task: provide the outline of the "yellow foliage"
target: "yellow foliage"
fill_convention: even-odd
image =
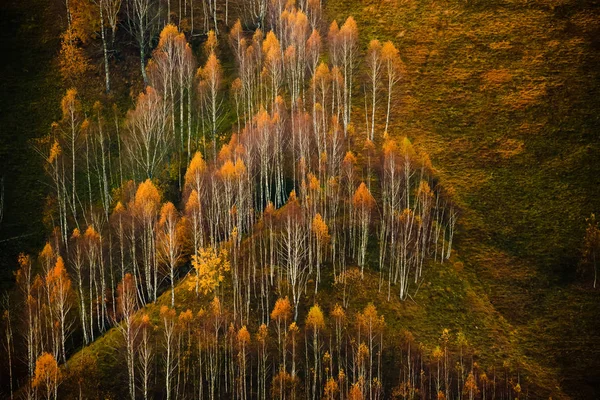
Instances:
[[[158,210],[158,207],[161,201],[161,196],[158,190],[150,179],[147,179],[146,181],[140,184],[136,192],[134,202],[136,209],[140,211],[144,215],[149,217],[156,214]]]
[[[210,55],[210,54],[215,52],[218,44],[216,36],[214,30],[211,29],[207,34],[207,38],[204,44],[204,49],[206,53]]]
[[[321,62],[318,67],[317,67],[313,77],[314,82],[325,82],[329,80],[330,78],[330,71],[327,64],[323,62]]]
[[[258,330],[256,337],[259,342],[264,345],[266,340],[268,336],[268,329],[265,323],[261,324]]]
[[[309,184],[309,189],[313,191],[317,191],[320,190],[320,183],[318,179],[314,174],[310,173],[308,174]]]
[[[286,297],[277,299],[273,310],[271,313],[271,319],[276,320],[282,320],[286,321],[291,318],[292,309],[288,298]]]
[[[339,390],[337,382],[332,378],[334,377],[330,377],[327,381],[327,382],[324,389],[324,396],[327,398],[333,398],[337,394]]]
[[[343,160],[344,165],[350,166],[350,167],[355,165],[357,161],[356,157],[354,155],[351,151],[348,151],[345,155],[344,159]]]
[[[240,346],[245,346],[249,344],[250,342],[250,335],[248,331],[246,326],[245,325],[238,331],[237,336],[238,344],[242,345]]]
[[[313,219],[312,230],[315,235],[317,239],[323,242],[327,242],[329,239],[329,234],[328,227],[321,215],[318,212]]]
[[[276,54],[281,54],[281,49],[279,41],[273,31],[269,31],[262,45],[262,50],[265,56],[269,56],[269,54],[273,53],[272,57],[276,57]]]
[[[203,158],[201,153],[198,150],[194,155],[186,171],[185,177],[184,179],[186,187],[190,187],[197,184],[206,170],[206,163]]]
[[[221,167],[219,171],[220,175],[223,179],[228,180],[233,179],[235,175],[235,167],[232,161],[231,160],[227,160]]]
[[[45,352],[36,360],[35,374],[31,385],[35,388],[42,387],[49,391],[60,381],[62,374],[55,359],[52,354]]]
[[[61,74],[64,80],[69,81],[75,81],[82,77],[90,68],[89,60],[83,49],[78,45],[73,32],[66,31],[62,36],[60,53],[59,54],[59,65]]]
[[[54,256],[54,251],[52,247],[49,242],[46,242],[46,243],[43,249],[40,254],[40,258],[42,258],[45,262],[49,262]]]
[[[349,400],[363,400],[364,398],[359,384],[355,382],[350,390],[348,397]]]
[[[179,34],[179,30],[175,25],[170,23],[165,26],[161,32],[159,38],[158,48],[164,48],[173,44],[175,39]]]
[[[224,248],[219,251],[211,247],[199,249],[198,255],[192,255],[192,265],[196,273],[193,279],[189,283],[190,290],[195,289],[197,284],[200,291],[205,295],[214,292],[224,279],[224,274],[230,270],[230,264],[228,260],[228,253]]]
[[[310,327],[315,331],[324,328],[325,324],[324,317],[321,309],[318,304],[314,304],[316,305],[312,306],[306,318],[306,325]]]
[[[172,309],[165,305],[162,305],[160,309],[160,317],[164,320],[172,320],[176,317],[176,313],[175,309]]]
[[[196,190],[192,190],[185,205],[185,211],[187,214],[191,214],[196,211],[200,208],[200,203],[198,194]]]
[[[172,202],[167,202],[161,207],[159,223],[159,226],[163,226],[170,220],[176,220],[178,213],[177,209],[175,207]]]
[[[368,303],[364,310],[362,314],[359,314],[358,319],[359,324],[366,329],[370,329],[375,332],[378,332],[384,328],[385,324],[384,317],[383,315],[379,316],[377,309],[373,303]]]
[[[89,225],[84,235],[84,236],[88,242],[94,242],[99,240],[101,238],[100,237],[99,233],[95,230],[93,226]]]
[[[346,314],[343,308],[343,307],[336,303],[333,310],[331,311],[331,315],[335,320],[339,322],[343,322],[346,318]]]
[[[199,70],[201,77],[212,85],[219,85],[221,76],[221,66],[220,62],[216,56],[214,52],[211,52],[208,58],[204,67]]]
[[[438,346],[436,346],[432,354],[433,358],[437,360],[440,360],[443,355],[443,353],[440,347]]]
[[[53,163],[60,156],[61,152],[61,148],[58,142],[58,141],[55,140],[50,150],[50,155],[49,153],[48,161],[49,163]]]
[[[178,316],[180,326],[183,328],[187,327],[192,321],[193,319],[193,315],[192,310],[188,309],[185,311],[180,312],[179,317]]]
[[[349,16],[344,23],[340,29],[339,33],[342,38],[347,41],[356,41],[358,38],[358,28],[356,22],[352,16]]]

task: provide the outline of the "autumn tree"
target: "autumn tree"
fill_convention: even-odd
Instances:
[[[67,273],[64,262],[61,256],[58,256],[56,263],[53,269],[48,272],[46,279],[49,290],[50,306],[53,310],[53,314],[56,319],[56,323],[59,328],[60,346],[60,354],[64,362],[66,362],[66,356],[65,343],[71,331],[72,325],[72,321],[69,314],[73,303],[71,281]]]
[[[320,392],[317,386],[317,382],[320,377],[320,371],[321,373],[320,364],[319,333],[325,326],[324,316],[318,304],[311,307],[306,318],[306,326],[312,331],[312,344],[314,360],[312,387],[312,400],[316,399],[319,395]]]
[[[293,319],[297,320],[298,308],[305,283],[308,278],[308,270],[305,259],[307,252],[306,246],[307,236],[299,204],[294,191],[293,190],[288,199],[286,207],[286,216],[284,217],[280,253],[285,266],[287,279],[292,289],[292,299],[295,311]]]
[[[344,78],[343,93],[344,105],[342,118],[344,130],[344,135],[346,135],[351,121],[351,107],[352,99],[353,75],[357,64],[358,48],[358,28],[354,18],[350,15],[340,29],[338,39],[340,48],[341,60],[341,64],[343,68],[343,80]]]
[[[148,64],[147,71],[151,84],[160,94],[163,99],[163,111],[169,115],[170,130],[175,139],[178,158],[177,161],[179,184],[181,188],[181,175],[180,170],[183,164],[188,162],[191,145],[191,127],[189,126],[191,118],[191,92],[195,66],[195,61],[190,47],[185,37],[174,24],[167,24],[161,31],[158,44],[152,54],[152,58]],[[187,103],[188,115],[187,122],[188,126],[186,131],[186,122],[184,110],[186,106],[186,91],[188,96]]]
[[[129,395],[132,400],[135,399],[136,384],[135,369],[136,342],[139,331],[139,325],[135,320],[135,312],[138,308],[135,281],[132,275],[128,273],[120,283],[117,288],[117,299],[119,316],[121,317],[121,322],[116,325],[118,329],[121,333],[125,342],[126,350],[126,361],[128,372]]]
[[[180,232],[179,221],[179,214],[173,203],[167,202],[162,207],[160,213],[160,219],[158,223],[159,234],[158,238],[159,256],[167,268],[169,276],[171,289],[171,307],[175,306],[174,288],[175,284],[175,269],[178,265],[182,254],[181,245],[182,240]]]
[[[245,325],[237,332],[237,340],[239,351],[239,360],[240,378],[239,376],[240,386],[239,390],[240,392],[240,399],[244,400],[248,397],[246,380],[247,366],[247,349],[250,343],[250,335]]]
[[[175,310],[163,305],[160,310],[160,316],[162,323],[162,327],[164,352],[163,356],[164,360],[165,375],[164,376],[165,382],[166,398],[169,400],[172,396],[173,375],[179,361],[175,356],[176,338],[175,330],[176,328],[176,314]]]
[[[269,334],[267,325],[263,323],[259,326],[256,338],[258,345],[258,398],[265,400],[267,396],[267,372],[269,368],[268,364],[268,360],[269,356],[267,347],[268,343],[268,338]]]
[[[76,89],[72,88],[67,91],[61,102],[62,115],[61,124],[61,134],[64,145],[68,150],[70,161],[69,169],[71,173],[70,190],[67,197],[70,201],[68,203],[76,223],[77,223],[77,195],[76,172],[78,163],[76,161],[77,154],[82,141],[82,128],[85,122],[81,112],[82,108],[81,103],[78,97],[78,93]],[[63,189],[66,185],[63,182]]]
[[[8,296],[5,296],[2,300],[4,310],[2,314],[2,319],[4,322],[3,343],[8,365],[8,376],[10,395],[11,400],[14,398],[14,381],[13,374],[14,364],[13,360],[14,354],[14,337],[13,333],[10,300]]]
[[[91,68],[89,59],[85,52],[81,47],[79,38],[72,29],[67,29],[61,36],[61,46],[59,56],[59,68],[64,81],[65,81],[72,85],[80,82],[81,79],[85,74]]]
[[[276,300],[274,307],[271,313],[271,320],[276,321],[276,327],[281,364],[285,369],[287,349],[285,345],[287,334],[287,330],[288,322],[291,318],[292,314],[292,310],[291,305],[287,297],[283,298],[280,298]],[[282,345],[282,333],[284,334],[283,343],[283,348]]]
[[[198,76],[202,78],[202,83],[205,88],[204,93],[204,99],[203,103],[209,120],[211,137],[213,145],[213,154],[216,158],[216,142],[217,134],[220,123],[222,101],[220,95],[222,80],[222,72],[220,63],[214,51],[211,51],[203,68],[198,70]]]
[[[141,337],[139,343],[137,355],[139,368],[141,377],[141,390],[143,394],[143,399],[146,400],[149,398],[150,382],[154,357],[154,349],[152,332],[154,328],[148,315],[144,314],[141,319],[140,330]]]
[[[382,49],[379,41],[375,39],[370,41],[367,52],[366,61],[368,68],[367,72],[371,91],[371,120],[370,127],[367,123],[367,131],[370,130],[369,135],[370,140],[374,140],[375,128],[375,118],[377,98],[377,94],[381,80],[382,60],[381,53]]]
[[[199,249],[198,255],[192,256],[192,267],[194,268],[195,274],[190,282],[190,289],[201,292],[205,295],[209,294],[216,294],[215,292],[221,283],[225,279],[225,275],[230,269],[230,264],[228,258],[228,253],[226,249],[222,249],[218,250],[211,247]]]
[[[328,226],[319,213],[317,213],[314,218],[312,222],[312,231],[316,239],[315,243],[316,251],[316,266],[315,293],[317,292],[319,283],[321,278],[321,266],[323,255],[325,251],[330,238]]]
[[[26,353],[24,358],[27,365],[28,377],[34,377],[37,345],[37,338],[35,324],[35,307],[33,299],[34,291],[33,285],[34,281],[31,257],[22,253],[18,257],[19,268],[15,273],[15,278],[17,287],[22,299],[24,306],[22,313],[24,325],[24,332],[22,332],[25,341]]]
[[[282,51],[280,43],[277,37],[273,31],[269,31],[265,39],[262,44],[262,50],[264,55],[265,67],[270,83],[269,97],[268,104],[273,104],[277,96],[278,96],[283,76],[283,69]]]
[[[336,345],[335,349],[337,354],[337,358],[338,370],[341,370],[343,366],[342,359],[342,350],[343,330],[346,323],[346,313],[343,307],[336,303],[333,309],[330,314],[333,319],[335,323],[335,343]]]
[[[313,28],[312,32],[308,39],[306,44],[307,58],[307,63],[309,71],[309,74],[313,74],[316,68],[321,54],[322,40],[321,35],[318,30]]]
[[[364,269],[369,233],[369,227],[372,211],[375,204],[375,200],[366,186],[364,182],[362,182],[354,194],[352,201],[354,210],[356,214],[354,218],[356,226],[360,228],[360,234],[358,240],[359,245],[358,248],[358,263],[361,268],[361,277],[364,273]]]
[[[155,228],[157,224],[157,217],[161,200],[161,196],[156,187],[150,179],[148,179],[139,185],[135,194],[133,205],[136,218],[141,226],[141,232],[139,233],[141,241],[141,262],[143,275],[139,274],[145,281],[146,297],[151,301],[156,299],[158,287],[158,275],[155,232]],[[135,255],[131,255],[134,259],[134,268],[136,268],[137,261]]]
[[[379,315],[376,308],[373,303],[369,303],[365,308],[362,313],[358,315],[358,319],[359,331],[364,331],[366,335],[368,346],[369,359],[368,378],[369,398],[373,398],[373,393],[374,389],[373,384],[374,380],[373,375],[374,366],[373,361],[373,357],[376,347],[378,347],[379,355],[381,355],[383,338],[382,338],[384,325],[385,327],[384,317]],[[375,343],[378,335],[381,335],[381,339],[379,344]],[[380,380],[379,371],[375,379]],[[359,333],[359,343],[361,341]]]
[[[387,92],[387,100],[386,123],[384,132],[388,132],[390,116],[392,94],[394,86],[396,85],[401,77],[401,68],[402,66],[398,51],[391,41],[386,41],[381,48],[381,58],[384,67],[386,80]]]
[[[33,378],[32,387],[37,388],[44,389],[46,399],[57,399],[57,391],[62,378],[62,373],[54,357],[50,353],[44,352],[37,360],[35,364],[35,374]]]

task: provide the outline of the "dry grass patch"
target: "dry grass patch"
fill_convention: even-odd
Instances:
[[[514,75],[507,69],[492,69],[482,74],[483,85],[481,86],[481,90],[494,89],[504,85],[512,81]]]

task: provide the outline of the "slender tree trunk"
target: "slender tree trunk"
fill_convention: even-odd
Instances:
[[[100,0],[99,4],[100,22],[101,34],[103,50],[104,61],[105,73],[105,87],[106,93],[110,93],[110,78],[109,67],[107,47],[106,41],[104,24],[103,7],[103,1],[105,0]]]

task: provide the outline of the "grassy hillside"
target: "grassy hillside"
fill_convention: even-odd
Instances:
[[[527,397],[543,399],[551,395],[555,399],[570,398],[561,389],[557,370],[539,364],[537,360],[526,353],[519,337],[519,333],[493,306],[486,297],[482,287],[469,282],[477,280],[462,270],[461,262],[454,262],[438,265],[428,272],[418,294],[413,301],[399,301],[394,295],[388,302],[386,293],[378,291],[378,274],[368,271],[364,280],[351,290],[351,300],[347,309],[351,311],[359,311],[369,302],[375,303],[380,313],[386,317],[385,342],[400,344],[406,331],[411,332],[416,341],[430,350],[440,343],[440,335],[443,329],[449,329],[454,343],[457,333],[462,332],[466,338],[465,356],[474,356],[478,364],[490,371],[494,368],[501,369],[503,363],[510,371],[519,371],[520,380],[526,389]],[[127,380],[125,366],[124,338],[114,327],[101,338],[72,357],[66,371],[81,371],[86,360],[95,359],[94,378],[86,377],[103,396],[114,397],[122,394]],[[316,298],[309,294],[299,314],[299,321],[303,321],[308,311],[306,305],[314,300],[320,304],[327,316],[336,303],[342,303],[341,292],[331,285],[332,278],[328,275],[323,280],[329,284],[324,284]],[[201,296],[197,298],[185,279],[176,287],[175,301],[177,312],[189,309],[196,315],[201,308],[206,308],[211,296]],[[159,330],[162,323],[159,313],[161,306],[170,306],[170,292],[166,292],[156,301],[137,313],[147,315]],[[64,385],[69,389],[68,393],[75,393],[76,379],[67,379]],[[396,379],[396,372],[388,370],[383,374],[390,379]],[[325,330],[325,336],[334,335],[333,331]],[[258,326],[249,326],[250,331],[256,331]],[[225,299],[231,295],[227,288]],[[388,348],[389,353],[395,350]]]
[[[353,14],[361,29],[363,46],[372,38],[391,39],[398,43],[407,72],[395,103],[400,111],[394,121],[394,133],[407,135],[429,152],[445,183],[454,187],[463,209],[455,248],[469,275],[495,310],[513,326],[517,345],[540,364],[554,368],[566,391],[576,398],[590,398],[598,395],[599,386],[597,340],[599,307],[596,294],[584,288],[574,279],[586,217],[600,208],[598,189],[600,183],[599,98],[600,3],[593,1],[458,1],[424,2],[399,0],[382,2],[332,1],[328,3],[329,16],[339,20]]]

